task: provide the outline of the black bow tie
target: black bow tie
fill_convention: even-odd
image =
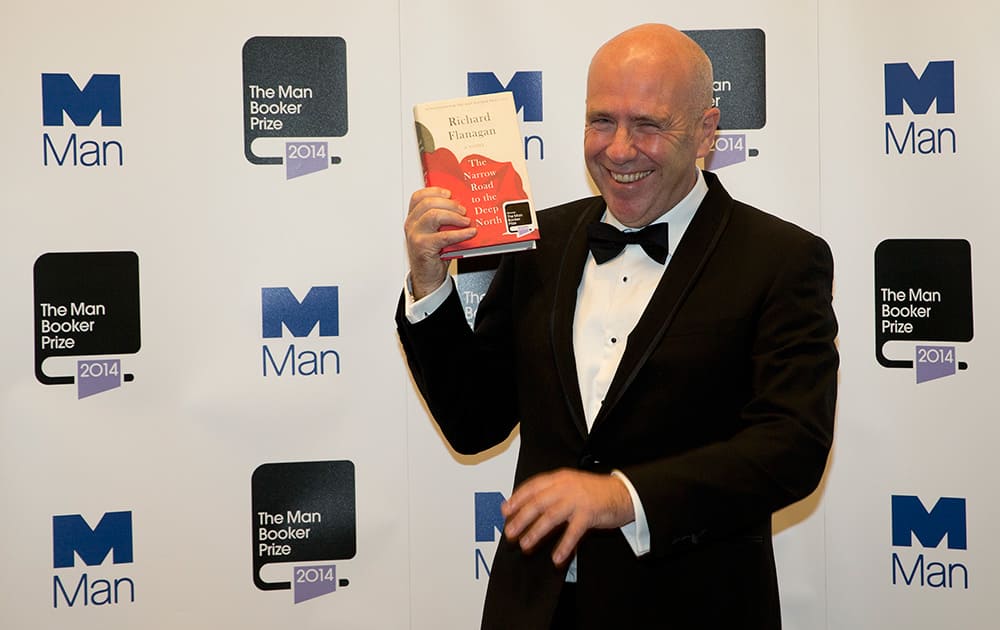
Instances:
[[[668,224],[663,222],[649,225],[637,231],[631,232],[623,232],[606,223],[596,222],[588,225],[587,231],[589,247],[597,264],[602,264],[616,257],[629,244],[639,244],[650,258],[661,264],[665,263],[668,253]]]

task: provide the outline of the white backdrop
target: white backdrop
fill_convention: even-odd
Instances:
[[[411,386],[391,320],[405,270],[401,221],[409,194],[421,181],[410,112],[412,103],[467,95],[469,73],[491,73],[501,87],[529,74],[541,82],[517,89],[542,112],[521,116],[537,207],[591,194],[582,158],[584,84],[588,60],[600,43],[637,22],[664,21],[690,31],[728,30],[734,42],[756,30],[763,33],[763,61],[727,48],[738,71],[721,103],[739,111],[745,75],[763,81],[766,97],[749,104],[766,113],[766,124],[724,131],[743,138],[746,155],[717,171],[732,195],[824,235],[834,248],[842,369],[836,447],[820,492],[774,517],[785,626],[794,630],[917,627],[991,628],[997,609],[997,545],[990,539],[1000,515],[989,463],[998,432],[987,399],[996,334],[996,212],[977,188],[989,183],[998,123],[989,110],[999,93],[988,78],[999,51],[993,35],[1000,10],[969,0],[940,4],[721,0],[710,10],[637,0],[619,12],[588,2],[509,3],[497,8],[450,2],[331,2],[141,5],[98,0],[85,5],[9,3],[0,10],[0,57],[6,84],[1,112],[0,277],[6,295],[0,314],[0,558],[0,628],[324,627],[441,629],[476,628],[495,542],[476,539],[476,493],[509,493],[518,437],[480,457],[459,457],[442,441]],[[974,335],[961,338],[915,333],[885,346],[889,358],[914,360],[917,344],[950,349],[968,369],[917,384],[913,368],[883,368],[876,360],[875,249],[904,238],[914,255],[893,261],[910,282],[893,289],[939,291],[934,316],[951,305],[974,325]],[[128,337],[119,306],[101,316],[44,315],[43,303],[70,308],[90,295],[129,295],[90,263],[106,251],[136,253],[141,346],[135,351],[93,341],[100,335]],[[42,366],[47,375],[77,374],[74,383],[48,386],[35,377],[40,321],[94,321],[95,333],[67,332],[90,353],[51,357]],[[950,287],[969,267],[916,259],[939,241],[969,242],[973,313]],[[244,154],[247,99],[275,108],[252,151],[281,163],[252,164]],[[117,360],[125,378],[82,398],[83,369]],[[902,138],[912,120],[915,152],[886,151],[886,123]],[[130,532],[101,527],[102,516],[126,511]],[[52,275],[36,260],[61,253],[69,271]],[[259,537],[282,536],[289,550],[261,552]],[[265,583],[293,582],[291,589],[264,590],[254,585],[255,560]],[[886,113],[886,91],[906,101],[903,116]],[[99,89],[93,75],[117,75],[121,89]],[[68,75],[52,80],[75,93],[41,89],[43,75]],[[287,522],[261,527],[260,504]],[[957,511],[932,510],[941,497],[961,500]],[[892,516],[892,496],[920,511]],[[57,562],[59,544],[72,548],[71,567]],[[43,110],[62,112],[61,124],[45,124]],[[121,126],[112,126],[115,98],[120,97]],[[290,178],[289,163],[315,171]],[[296,299],[285,311],[267,296]],[[79,166],[65,149],[76,137]],[[277,92],[255,97],[250,84]],[[108,164],[89,166],[106,148]],[[913,546],[893,539],[894,524]]]

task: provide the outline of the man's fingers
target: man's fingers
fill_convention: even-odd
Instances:
[[[450,192],[445,189],[439,188],[425,188],[417,191],[411,196],[407,220],[409,221],[417,219],[426,212],[433,209],[441,209],[460,214],[465,214],[465,208],[457,201],[452,199]]]
[[[550,474],[540,475],[531,479],[517,489],[508,501],[501,506],[501,511],[507,520],[505,534],[509,540],[517,540],[524,551],[530,551],[555,528],[565,522],[573,508],[573,502],[565,495],[565,489],[559,486],[560,472]]]
[[[565,531],[552,555],[553,563],[557,565],[561,565],[567,561],[575,552],[576,548],[582,537],[588,529],[588,525],[584,519],[580,518],[571,518],[569,521]]]
[[[547,536],[557,527],[566,522],[572,511],[572,505],[564,499],[549,506],[543,510],[534,518],[525,532],[520,536],[519,541],[521,548],[525,551],[530,551],[543,539]]]
[[[515,538],[521,534],[525,528],[533,522],[540,512],[547,508],[547,503],[541,495],[552,486],[553,473],[536,476],[528,480],[515,489],[510,498],[501,505],[501,513],[506,521],[505,532],[509,538]]]
[[[549,485],[548,479],[551,477],[551,473],[546,473],[535,476],[521,484],[515,489],[510,498],[501,505],[501,512],[507,518],[513,513],[517,511],[525,504],[534,498],[537,493]]]
[[[451,195],[450,191],[446,189],[438,187],[425,187],[414,192],[411,196],[409,206],[409,211],[413,212],[417,206],[423,201],[430,198],[450,199]]]
[[[430,250],[437,254],[442,247],[468,239],[476,233],[475,228],[471,226],[471,219],[456,211],[433,207],[413,214],[408,218],[404,227],[408,241],[413,249],[420,251]],[[442,227],[461,228],[466,230],[441,230]],[[461,232],[458,234],[452,234],[448,232]]]
[[[477,231],[476,227],[467,227],[461,229],[440,231],[428,236],[428,246],[431,253],[436,257],[440,257],[440,252],[444,247],[467,240],[476,235]]]
[[[544,511],[545,506],[536,500],[522,503],[512,511],[510,511],[505,515],[506,521],[504,532],[508,539],[513,540],[519,539],[524,533],[526,529],[532,525]],[[502,507],[503,514],[503,508],[508,505]]]
[[[436,208],[424,214],[425,219],[431,224],[436,225],[438,229],[443,226],[467,227],[471,225],[471,219],[463,214],[452,211],[443,210]]]
[[[429,257],[435,257],[439,256],[441,248],[463,241],[475,236],[477,230],[468,218],[453,212],[437,210],[428,213],[419,221],[407,235],[412,251],[421,253]]]

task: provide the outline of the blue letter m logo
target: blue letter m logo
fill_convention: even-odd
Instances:
[[[67,515],[53,516],[52,530],[53,534],[53,568],[73,567],[75,564],[74,551],[88,567],[103,564],[109,552],[113,550],[113,564],[129,563],[133,562],[132,522],[131,511],[106,512],[95,529],[91,529],[81,515]]]
[[[300,303],[288,288],[262,288],[262,337],[267,338],[282,338],[282,323],[286,326],[294,337],[307,337],[319,322],[319,337],[335,336],[339,335],[339,309],[338,286],[321,286],[312,288]]]
[[[493,72],[467,72],[467,78],[468,96],[474,96],[508,91],[512,92],[516,110],[521,111],[525,122],[540,122],[543,118],[542,91],[542,71],[517,71],[505,87]]]
[[[504,525],[504,519],[501,513],[501,505],[506,498],[499,492],[475,492],[475,542],[492,542],[496,540],[496,532],[502,533]]]
[[[967,550],[966,509],[966,500],[962,498],[941,497],[930,512],[926,511],[918,496],[894,495],[891,497],[892,515],[892,546],[912,547],[911,533],[916,536],[922,546],[926,548],[937,548],[946,534],[948,537],[947,549]]]
[[[76,126],[90,126],[99,111],[102,115],[102,126],[120,127],[122,123],[120,75],[94,74],[82,90],[77,85],[69,74],[41,74],[42,83],[43,126],[64,126],[63,111],[67,114]]]
[[[908,63],[888,63],[884,65],[885,115],[902,115],[904,99],[914,114],[926,114],[932,102],[936,100],[937,114],[946,114],[955,113],[954,70],[954,61],[933,61],[928,63],[921,76],[917,77]]]

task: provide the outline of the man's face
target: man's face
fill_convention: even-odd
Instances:
[[[718,110],[693,113],[688,94],[683,92],[689,84],[675,69],[640,60],[628,60],[621,64],[605,59],[594,59],[588,80],[587,119],[584,143],[585,159],[591,176],[615,217],[629,227],[639,227],[649,224],[680,201],[692,189],[696,176],[696,159],[707,155],[717,122]]]

